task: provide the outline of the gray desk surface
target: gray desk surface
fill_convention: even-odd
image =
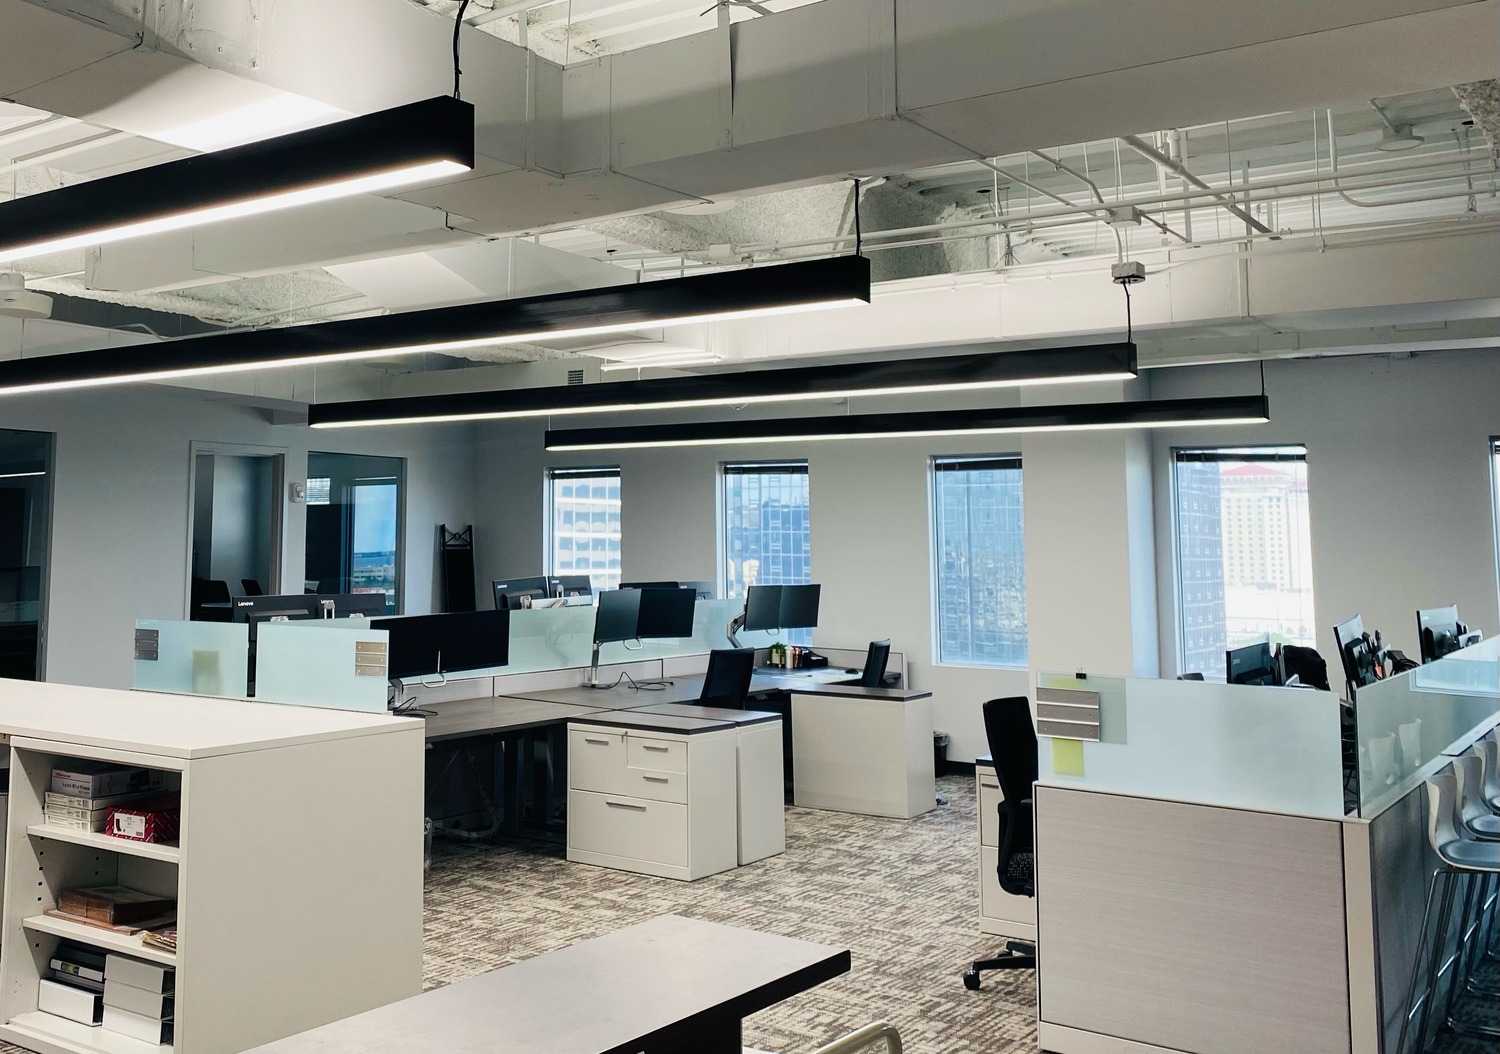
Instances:
[[[780,714],[763,711],[699,706],[688,704],[667,702],[633,708],[630,712],[636,714],[670,715],[678,717],[725,721],[741,726],[782,720]]]
[[[707,718],[700,716],[683,716],[645,712],[641,710],[614,710],[610,711],[592,711],[570,718],[570,724],[577,723],[607,727],[688,735],[731,730],[738,726],[736,721]]]
[[[740,1019],[850,970],[848,950],[676,916],[667,915],[255,1048],[258,1054],[617,1054],[694,1049],[718,1052],[729,1044],[712,1042],[730,1033],[737,1051]]]
[[[667,702],[674,703],[686,703],[696,701],[701,693],[702,677],[691,676],[676,678],[659,689],[634,689],[626,682],[610,689],[597,689],[586,686],[576,686],[519,692],[514,698],[587,706],[597,709],[626,710]]]
[[[561,722],[573,717],[602,712],[599,708],[565,703],[530,699],[484,697],[434,703],[428,707],[433,715],[425,719],[427,740],[431,741],[519,730]]]
[[[800,695],[806,695],[898,701],[904,702],[928,698],[933,694],[929,691],[898,688],[867,688],[855,685],[825,684],[812,684],[788,689]]]

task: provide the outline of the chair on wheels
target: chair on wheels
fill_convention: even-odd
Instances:
[[[753,674],[755,652],[753,648],[715,649],[710,652],[708,665],[698,703],[702,705],[722,707],[728,709],[744,709]]]
[[[1038,777],[1037,741],[1027,697],[991,699],[982,706],[987,740],[1003,798],[998,807],[998,877],[1001,890],[1015,896],[1035,897],[1033,787]],[[1011,940],[1002,955],[973,962],[963,975],[964,986],[972,991],[981,988],[981,971],[1036,968],[1036,946]]]

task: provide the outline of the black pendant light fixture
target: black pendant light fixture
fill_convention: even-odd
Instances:
[[[678,424],[547,430],[544,444],[549,451],[589,451],[669,447],[886,438],[937,437],[1267,423],[1270,417],[1267,397],[1263,395],[1195,399],[1092,403],[1057,406],[888,413],[771,420],[735,420]]]
[[[1136,377],[1135,345],[1117,343],[1091,346],[962,355],[895,361],[875,361],[570,386],[558,386],[321,404],[309,407],[309,423],[317,428],[466,421],[792,402],[863,396],[951,392],[1091,381],[1126,380]]]
[[[15,199],[0,205],[0,263],[367,193],[377,193],[470,171],[474,165],[474,109],[456,98],[438,97],[317,127]]]
[[[832,258],[611,287],[286,327],[195,337],[143,345],[0,361],[0,396],[375,358],[421,352],[451,352],[509,342],[524,342],[869,303],[870,263],[859,255]]]

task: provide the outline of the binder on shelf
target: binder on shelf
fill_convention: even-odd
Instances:
[[[105,974],[111,980],[145,991],[160,994],[170,993],[174,990],[175,972],[173,967],[138,959],[115,953],[109,953],[106,958]]]
[[[39,981],[38,1010],[87,1025],[99,1025],[103,1019],[104,1007],[102,994],[75,987],[65,983],[44,979]]]
[[[106,1004],[103,1008],[102,1026],[105,1030],[113,1032],[151,1044],[160,1044],[172,1042],[173,1022],[132,1013]]]

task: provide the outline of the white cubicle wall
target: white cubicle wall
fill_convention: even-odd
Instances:
[[[248,626],[242,623],[165,620],[136,620],[134,634],[133,687],[137,690],[241,698],[246,697],[248,673]]]

